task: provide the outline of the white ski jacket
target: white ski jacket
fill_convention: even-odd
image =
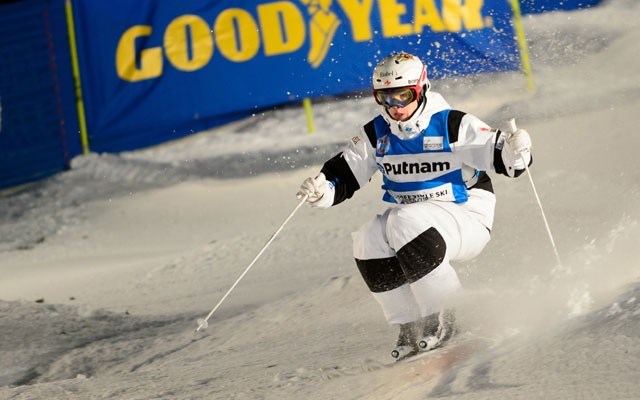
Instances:
[[[475,189],[493,192],[491,181],[485,170],[517,178],[524,170],[524,162],[514,155],[501,131],[490,127],[475,116],[452,109],[440,94],[427,91],[426,98],[408,121],[401,122],[393,120],[385,112],[363,126],[359,135],[353,137],[343,151],[325,163],[322,170],[330,184],[330,193],[324,193],[329,197],[322,202],[328,206],[338,204],[351,196],[368,182],[377,170],[383,174],[383,200],[391,203],[406,204],[424,201],[442,201],[465,203],[469,198],[469,191]]]

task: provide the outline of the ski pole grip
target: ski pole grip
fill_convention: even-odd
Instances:
[[[510,134],[511,133],[513,133],[517,131],[517,127],[516,125],[515,118],[511,118],[509,121]]]

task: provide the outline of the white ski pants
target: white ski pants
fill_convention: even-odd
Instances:
[[[450,202],[429,201],[391,207],[353,233],[354,257],[362,275],[374,297],[378,301],[389,324],[407,323],[434,313],[446,305],[447,299],[461,289],[461,283],[450,262],[468,260],[478,255],[489,241],[495,206],[495,197],[493,193],[479,189],[471,189],[468,202],[458,204]]]

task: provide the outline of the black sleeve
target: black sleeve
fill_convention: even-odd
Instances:
[[[341,152],[326,162],[320,171],[325,175],[326,179],[334,184],[335,192],[334,201],[333,205],[337,205],[347,199],[351,198],[355,192],[361,188],[351,169],[346,161],[343,157],[343,153]],[[376,144],[376,136],[374,124],[374,120],[372,120],[364,125],[364,130],[371,145],[375,148]]]
[[[335,188],[335,195],[333,205],[337,205],[347,199],[351,198],[353,195],[360,187],[357,181],[345,159],[342,156],[341,152],[323,164],[321,171],[325,175],[327,180],[333,183]]]
[[[449,141],[452,144],[458,141],[459,131],[461,122],[466,113],[456,110],[451,110],[448,115],[447,126]],[[496,141],[494,144],[494,162],[493,160],[494,167],[497,173],[509,177],[509,175],[503,161],[501,153],[502,149],[502,146],[497,146],[498,141],[503,133],[499,129],[496,132]],[[526,170],[522,169],[519,169],[514,171],[514,178],[519,176]],[[529,166],[533,163],[532,157]],[[490,181],[488,185],[491,185]]]
[[[337,205],[347,199],[351,198],[355,192],[360,189],[360,185],[348,164],[343,157],[343,153],[341,152],[326,162],[320,171],[325,175],[326,179],[334,184],[335,194],[333,205]],[[374,120],[370,120],[364,127],[364,131],[372,147],[376,148],[376,134],[374,124]]]

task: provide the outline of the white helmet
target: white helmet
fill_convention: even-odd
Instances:
[[[430,89],[430,83],[427,77],[426,65],[416,56],[405,52],[396,53],[394,52],[380,61],[374,69],[373,76],[373,82],[374,96],[378,90],[390,89],[404,87],[412,89],[414,95],[416,99],[421,97],[421,95]],[[379,102],[376,95],[376,100]]]

